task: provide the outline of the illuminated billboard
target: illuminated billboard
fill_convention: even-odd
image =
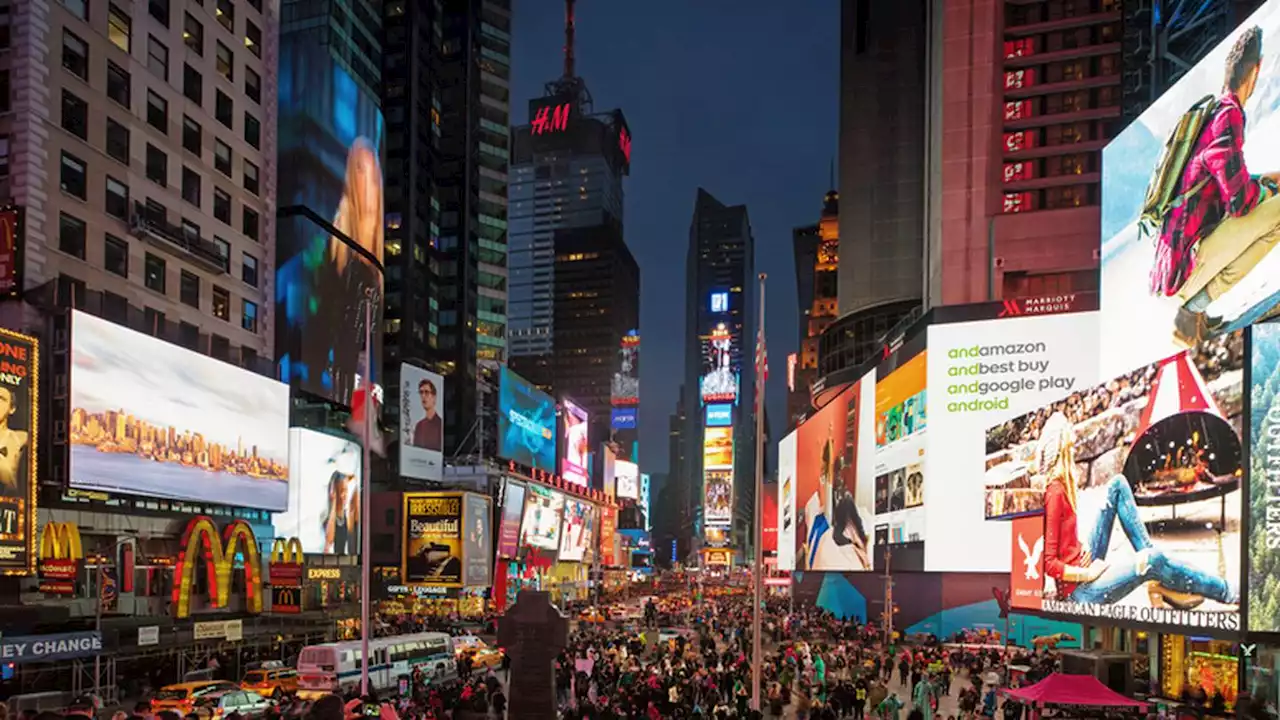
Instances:
[[[594,541],[594,505],[568,497],[564,503],[563,514],[563,525],[558,558],[563,561],[576,562],[583,561],[590,544]]]
[[[614,463],[616,482],[616,493],[619,498],[639,499],[639,472],[636,463],[618,460]]]
[[[703,339],[703,374],[700,380],[700,391],[703,402],[735,402],[738,396],[739,380],[739,369],[735,360],[732,335],[725,323],[718,323]]]
[[[724,291],[717,291],[710,294],[709,308],[711,313],[716,314],[728,313],[729,309],[729,293]]]
[[[776,555],[778,547],[778,490],[775,483],[764,483],[761,490],[764,493],[761,518],[762,522],[762,549],[766,555]]]
[[[565,500],[565,495],[531,483],[528,488],[520,537],[520,545],[554,552],[559,548],[561,523]]]
[[[554,400],[548,395],[536,389],[532,384],[503,365],[500,371],[500,383],[498,411],[498,453],[501,457],[544,472],[554,473],[556,462],[556,412]]]
[[[7,574],[28,574],[35,564],[35,536],[37,481],[37,409],[39,405],[39,342],[36,338],[0,328],[0,435],[3,439],[0,454],[0,518],[3,522],[0,534],[0,572]]]
[[[516,558],[519,547],[521,522],[524,514],[526,491],[526,485],[507,478],[505,482],[504,496],[501,511],[501,517],[498,535],[498,555],[504,558]]]
[[[418,492],[403,494],[404,531],[402,579],[405,584],[451,587],[486,586],[490,582],[491,538],[491,508],[489,498],[474,493],[458,492]]]
[[[649,473],[640,473],[640,489],[639,506],[644,514],[646,531],[651,530],[652,521],[651,506],[651,479]]]
[[[1249,536],[1247,545],[1248,595],[1248,631],[1253,632],[1280,632],[1280,515],[1273,510],[1280,505],[1280,323],[1269,322],[1252,326],[1251,361],[1251,383],[1249,501]]]
[[[563,456],[561,462],[560,474],[566,481],[579,485],[586,486],[590,484],[591,457],[589,435],[589,416],[586,410],[570,400],[566,399],[562,403],[562,411],[560,415],[562,428],[561,445]]]
[[[731,428],[706,428],[704,432],[703,455],[703,468],[722,469],[727,468],[732,469],[734,464],[734,440]]]
[[[400,372],[400,476],[439,481],[443,473],[444,380],[439,374],[402,362]]]
[[[876,443],[874,468],[876,532],[887,544],[925,543],[925,487],[926,433],[928,421],[926,384],[927,354],[921,352],[877,380],[874,403]]]
[[[277,182],[275,317],[276,349],[280,379],[311,393],[350,406],[352,393],[360,383],[366,327],[366,303],[372,302],[373,382],[381,368],[384,224],[385,216],[381,162],[385,131],[376,91],[370,92],[334,57],[327,45],[316,43],[309,34],[283,33],[279,44],[278,79],[278,146],[280,171]]]
[[[615,430],[623,430],[636,429],[638,426],[638,407],[632,406],[630,407],[616,407],[611,409],[611,428]]]
[[[704,469],[704,495],[703,512],[704,524],[705,528],[726,527],[732,525],[732,512],[734,473],[731,467],[727,469]]]
[[[723,427],[732,425],[733,419],[733,405],[726,403],[715,403],[706,405],[705,416],[705,425],[708,427]]]
[[[622,338],[619,351],[619,364],[618,369],[613,376],[611,386],[611,404],[616,407],[621,406],[636,406],[639,401],[639,361],[640,337],[633,331]]]
[[[792,431],[779,442],[778,457],[778,540],[777,565],[779,570],[794,570],[797,546],[796,485],[796,460],[798,431]]]
[[[362,454],[359,444],[346,438],[303,428],[291,428],[289,432],[289,475],[288,506],[283,513],[273,513],[271,523],[277,538],[298,538],[304,553],[354,555],[360,552]]]
[[[277,381],[82,312],[73,311],[71,346],[70,484],[74,488],[282,511],[289,505],[289,387]]]

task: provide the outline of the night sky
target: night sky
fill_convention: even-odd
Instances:
[[[577,71],[592,93],[596,112],[622,108],[633,135],[632,170],[626,182],[625,237],[641,268],[641,471],[667,471],[667,428],[683,375],[685,259],[696,188],[702,186],[725,204],[746,204],[754,233],[756,270],[768,273],[766,326],[770,365],[768,411],[775,440],[785,428],[786,355],[797,350],[799,332],[791,228],[817,222],[837,147],[839,6],[836,0],[781,2],[774,0],[579,0],[577,7]],[[513,4],[512,124],[527,123],[527,100],[543,95],[543,85],[563,73],[564,7],[560,0],[521,0]]]

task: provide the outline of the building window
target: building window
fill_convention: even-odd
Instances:
[[[183,34],[184,44],[198,56],[203,56],[203,27],[201,23],[189,13],[185,13],[184,28]]]
[[[254,102],[260,104],[261,100],[261,80],[259,75],[251,69],[246,67],[245,70],[245,93],[248,98]]]
[[[108,214],[128,222],[129,204],[129,191],[128,186],[112,177],[107,175],[105,186],[105,208]]]
[[[242,230],[244,235],[256,242],[260,241],[260,223],[259,214],[254,210],[246,206],[242,209]]]
[[[232,163],[231,150],[229,146],[220,140],[215,138],[215,169],[222,173],[228,177],[232,177]]]
[[[88,80],[88,48],[84,40],[69,31],[63,30],[62,63],[63,67],[81,79]]]
[[[258,287],[258,261],[256,257],[245,252],[242,257],[242,281],[253,287]]]
[[[223,270],[229,272],[230,267],[230,243],[222,238],[215,236],[213,240],[215,246],[223,262]]]
[[[85,222],[61,212],[59,227],[59,248],[61,252],[81,259],[85,259],[86,233],[86,227]]]
[[[229,96],[218,90],[216,93],[216,99],[215,116],[218,121],[229,129],[233,127],[233,102]]]
[[[182,196],[185,201],[199,208],[201,205],[201,178],[199,174],[185,165],[182,170]]]
[[[167,155],[157,147],[148,143],[146,154],[146,174],[148,179],[162,186],[167,186]]]
[[[179,323],[179,344],[191,350],[199,350],[200,336],[199,327],[193,324],[183,321]]]
[[[182,270],[180,277],[180,301],[184,304],[188,305],[192,307],[199,308],[200,291],[200,280],[198,276],[186,270]]]
[[[231,221],[231,196],[220,188],[214,187],[214,194],[213,213],[216,219],[226,224],[230,225]]]
[[[62,128],[83,140],[87,140],[88,107],[85,101],[64,89],[62,93]]]
[[[146,253],[144,267],[144,283],[147,288],[162,294],[166,294],[166,264],[164,259],[150,253]]]
[[[230,317],[230,293],[225,289],[214,285],[212,295],[212,311],[214,316],[225,321],[229,321]]]
[[[235,33],[234,24],[234,5],[233,0],[215,0],[215,17],[220,24],[227,30],[233,34]]]
[[[60,186],[63,191],[82,200],[87,199],[87,170],[83,161],[76,157],[65,152],[61,153]]]
[[[153,90],[147,90],[147,122],[153,127],[159,130],[167,136],[167,101]]]
[[[256,333],[258,330],[258,309],[256,303],[244,298],[242,301],[242,326],[245,330]]]
[[[259,193],[259,176],[257,166],[247,160],[243,161],[244,183],[244,188],[248,191],[256,195]]]
[[[184,115],[183,124],[183,146],[185,150],[192,153],[198,157],[201,156],[202,134],[202,127],[188,116]]]
[[[64,7],[73,15],[82,20],[88,21],[88,5],[87,0],[61,0]]]
[[[181,221],[181,228],[184,238],[190,241],[198,241],[201,237],[201,230],[198,224],[184,218]]]
[[[147,333],[157,337],[167,337],[167,332],[165,314],[162,312],[149,307],[144,309],[144,321]]]
[[[108,22],[108,39],[121,50],[127,54],[131,52],[131,17],[113,3],[109,3]]]
[[[185,98],[199,105],[202,103],[202,95],[203,91],[202,78],[201,74],[190,65],[184,63],[184,82],[183,86]]]
[[[148,69],[154,74],[167,82],[168,78],[169,50],[166,46],[152,35],[148,35]]]
[[[168,29],[170,20],[170,0],[150,0],[148,1],[150,15]]]
[[[123,277],[128,277],[128,245],[126,241],[107,233],[104,239],[104,266],[107,271]]]
[[[129,73],[112,62],[108,60],[107,77],[107,94],[109,98],[128,109],[131,109],[131,78]]]
[[[118,123],[109,117],[106,122],[106,152],[112,158],[128,166],[130,162],[130,136],[128,128]]]
[[[216,41],[216,71],[228,81],[233,81],[234,69],[232,51],[220,41]]]
[[[108,291],[103,291],[102,296],[102,305],[103,317],[107,319],[119,324],[127,323],[128,317],[128,301],[124,296]]]
[[[246,21],[246,27],[245,46],[251,53],[257,57],[261,57],[261,49],[262,39],[261,30],[251,21]]]
[[[1045,209],[1055,209],[1077,207],[1088,204],[1088,188],[1084,186],[1069,186],[1065,187],[1050,188],[1045,190]]]
[[[255,149],[260,149],[260,124],[258,120],[247,112],[244,115],[244,136],[247,143]]]

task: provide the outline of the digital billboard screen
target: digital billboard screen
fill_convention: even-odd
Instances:
[[[731,426],[733,421],[733,405],[725,403],[714,403],[706,405],[705,414],[705,425],[708,427],[722,427]]]
[[[1011,536],[1015,574],[1033,562],[1043,562],[1041,607],[1045,612],[1230,631],[1239,628],[1240,523],[1243,458],[1240,437],[1244,344],[1242,333],[1230,333],[1211,340],[1196,352],[1182,351],[1088,387],[987,429],[987,467],[1005,481],[999,486],[1029,488],[1016,510],[1025,517],[1043,516],[1045,540],[1041,559],[1022,525],[998,522]],[[1016,581],[1026,600],[1034,602],[1034,589]]]
[[[1280,513],[1273,512],[1280,504],[1280,323],[1269,322],[1252,326],[1251,361],[1251,384],[1249,501],[1248,576],[1248,631],[1253,632],[1280,632]]]
[[[633,406],[639,403],[639,366],[640,336],[633,333],[623,336],[620,344],[618,369],[613,376],[611,386],[611,405],[616,406]]]
[[[70,485],[74,488],[282,511],[289,505],[289,388],[285,384],[82,312],[73,311],[71,347]]]
[[[405,493],[403,500],[404,533],[402,578],[404,583],[457,587],[463,586],[464,564],[464,492],[429,492],[425,493]]]
[[[332,55],[328,46],[306,33],[294,32],[281,34],[278,71],[278,129],[279,173],[277,184],[275,321],[277,361],[280,379],[313,394],[349,406],[352,392],[360,383],[366,328],[366,303],[372,301],[372,381],[377,384],[381,360],[384,223],[385,217],[381,161],[384,127],[376,91],[368,91]]]
[[[565,398],[562,403],[561,421],[562,429],[561,445],[563,452],[560,475],[567,481],[582,486],[589,485],[591,465],[589,431],[589,416],[586,410],[572,401]]]
[[[732,428],[706,428],[704,432],[703,455],[703,467],[710,469],[732,469],[734,465],[734,441]]]
[[[558,558],[563,561],[577,562],[583,560],[588,547],[593,540],[592,506],[588,503],[569,498],[564,501],[563,516],[563,524]]]
[[[556,469],[556,411],[554,399],[503,365],[500,371],[499,412],[498,423],[499,445],[498,452],[501,457],[544,472],[554,473]]]
[[[491,583],[491,563],[493,559],[492,540],[492,506],[490,498],[480,494],[465,493],[463,503],[464,519],[462,540],[464,565],[463,574],[463,585],[469,587],[488,587]]]
[[[986,518],[1019,516],[1019,502],[1030,494],[1017,477],[1006,479],[987,471],[985,429],[1098,382],[1098,313],[1088,312],[930,325],[927,331],[929,395],[927,448],[923,477],[946,479],[924,485],[923,504],[928,508],[950,508],[945,526],[929,524],[924,551],[925,570],[943,572],[1010,572],[1009,530],[998,523],[984,522]],[[973,554],[947,540],[958,534],[993,551]]]
[[[37,426],[39,355],[39,341],[34,337],[0,328],[0,572],[8,574],[24,574],[30,572],[35,564],[34,540],[35,536],[37,481]]]
[[[863,378],[829,402],[799,426],[795,434],[795,490],[784,490],[789,495],[794,492],[795,529],[785,531],[793,538],[794,570],[864,571],[872,569],[872,550],[875,541],[868,531],[873,512],[872,435],[875,425],[874,403],[875,381],[872,375]],[[782,497],[781,501],[790,505],[790,497]],[[780,475],[785,486],[786,475]]]
[[[599,563],[604,566],[613,566],[617,564],[616,551],[615,547],[618,521],[617,514],[617,507],[607,505],[600,508]]]
[[[703,402],[733,402],[737,400],[739,381],[739,370],[734,351],[732,334],[726,323],[717,323],[703,339],[703,372],[700,382],[700,391]]]
[[[639,472],[637,463],[626,461],[618,460],[614,462],[616,485],[616,497],[639,500]]]
[[[521,531],[521,545],[555,552],[559,547],[561,523],[565,500],[565,495],[536,485],[529,485]]]
[[[498,538],[498,554],[505,558],[513,558],[517,556],[520,542],[520,529],[525,507],[526,485],[507,479],[505,485],[504,496]]]
[[[795,570],[795,565],[797,544],[796,539],[797,520],[796,509],[796,460],[798,431],[793,431],[780,440],[777,457],[778,467],[777,501],[778,511],[778,544],[777,565],[780,570]]]
[[[724,469],[704,469],[704,497],[703,512],[704,526],[709,529],[716,527],[729,527],[732,523],[734,473],[731,467]]]
[[[638,407],[616,407],[611,409],[611,428],[614,430],[625,430],[636,429],[638,426]]]
[[[441,375],[403,362],[400,371],[400,452],[400,475],[413,478],[439,481],[443,476],[444,381]]]
[[[775,483],[767,483],[762,486],[762,492],[764,493],[762,509],[762,550],[768,554],[776,554],[778,543],[778,490]]]
[[[304,553],[354,555],[360,552],[362,454],[360,446],[352,440],[308,429],[294,428],[289,430],[289,484],[287,509],[271,517],[276,538],[298,538]]]
[[[920,352],[877,380],[874,401],[875,423],[875,461],[874,465],[876,532],[887,544],[925,543],[925,488],[926,434],[929,418],[926,386],[927,354]]]

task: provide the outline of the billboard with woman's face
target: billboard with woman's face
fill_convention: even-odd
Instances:
[[[385,131],[376,93],[366,88],[330,55],[329,48],[303,33],[286,33],[281,36],[279,71],[279,156],[276,289],[276,351],[280,379],[304,390],[340,404],[350,404],[351,393],[362,381],[367,304],[371,305],[372,373],[377,384],[381,358],[381,332],[384,230],[383,181],[380,160]]]

